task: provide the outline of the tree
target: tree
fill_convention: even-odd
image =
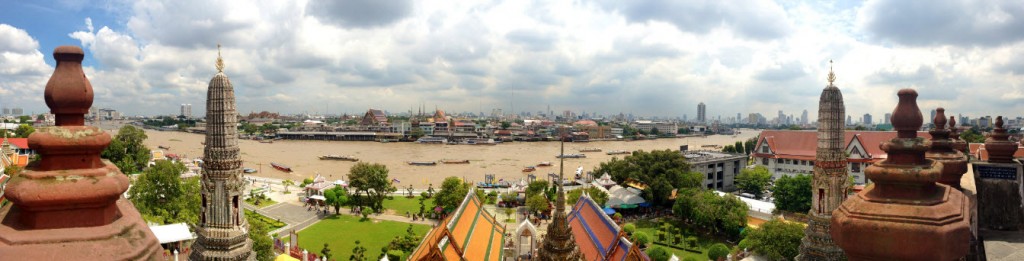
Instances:
[[[726,153],[736,153],[736,148],[732,145],[726,145],[723,149],[722,151]]]
[[[578,200],[584,191],[588,193],[591,199],[592,199],[600,206],[604,206],[607,202],[609,198],[609,195],[600,189],[593,187],[588,187],[586,188],[581,188],[570,190],[566,192],[567,201],[570,205],[574,205]]]
[[[288,187],[291,186],[295,185],[294,181],[286,179],[282,181],[282,185],[284,186],[285,194],[291,193],[288,191]]]
[[[349,260],[352,261],[364,261],[366,260],[365,255],[366,250],[365,247],[361,246],[359,240],[355,240],[355,246],[352,251],[352,253]]]
[[[324,243],[324,245],[321,251],[320,252],[322,256],[328,258],[326,259],[330,259],[331,255],[329,247],[327,243]]]
[[[545,192],[549,186],[549,182],[546,180],[536,180],[534,181],[529,183],[525,191],[527,199],[528,198],[534,195],[540,194]]]
[[[437,206],[441,206],[444,211],[448,213],[457,209],[469,191],[469,184],[463,183],[461,179],[457,177],[446,177],[442,183],[440,191],[438,191],[434,198],[434,204]]]
[[[306,187],[308,185],[313,183],[315,181],[311,178],[306,178],[302,180],[304,181],[298,186],[302,187]]]
[[[736,141],[734,145],[733,145],[736,150],[736,153],[743,154],[745,153],[743,142],[739,141]]]
[[[798,213],[805,213],[809,211],[811,206],[812,189],[811,184],[813,178],[809,175],[803,175],[801,174],[794,177],[784,176],[776,180],[773,190],[774,201],[778,209]]]
[[[260,131],[259,126],[256,125],[251,123],[246,122],[241,124],[240,129],[245,133],[251,135],[256,133]]]
[[[714,260],[724,260],[729,253],[729,248],[725,245],[721,243],[716,243],[710,247],[707,254],[709,259]]]
[[[365,207],[361,209],[360,214],[362,215],[362,219],[359,221],[366,221],[370,219],[368,217],[371,213],[372,215],[372,211],[371,208],[367,207]]]
[[[636,225],[632,223],[628,223],[624,225],[623,224],[622,230],[628,235],[632,235],[636,229]]]
[[[632,237],[632,241],[636,244],[642,248],[642,247],[647,245],[651,240],[650,236],[646,233],[642,232],[635,232]]]
[[[429,183],[428,185],[427,194],[427,198],[429,198],[433,197],[434,193],[435,193],[435,189],[432,187],[432,183]]]
[[[273,249],[273,242],[268,234],[270,231],[266,223],[256,220],[258,218],[253,215],[246,215],[246,219],[248,220],[249,230],[249,237],[252,242],[252,248],[256,255],[256,260],[263,261],[268,261],[273,260],[274,256]]]
[[[518,198],[518,194],[514,193],[511,192],[501,193],[500,198],[501,202],[503,202],[507,205],[511,203],[516,202]]]
[[[428,197],[426,192],[421,192],[419,199],[418,198],[419,204],[419,210],[418,214],[422,216],[425,212],[425,201]]]
[[[388,170],[386,166],[381,164],[360,162],[352,167],[348,176],[350,182],[349,186],[356,189],[355,194],[358,199],[362,195],[366,195],[367,201],[361,201],[362,205],[370,206],[377,211],[382,211],[384,198],[392,192],[397,191],[388,176]]]
[[[156,165],[143,172],[133,183],[128,196],[145,220],[160,224],[170,224],[183,222],[190,225],[197,225],[199,218],[200,200],[200,186],[198,178],[181,179],[180,175],[187,170],[185,166],[179,162],[165,161],[158,161]]]
[[[550,209],[550,206],[547,198],[543,195],[538,194],[527,198],[526,205],[530,211],[535,213],[540,212],[546,211]]]
[[[771,174],[767,168],[759,165],[752,169],[743,169],[735,179],[737,187],[744,192],[752,194],[757,198],[761,198],[768,187],[771,178]]]
[[[392,250],[397,250],[405,252],[410,253],[415,250],[419,243],[420,243],[421,237],[417,236],[413,230],[413,226],[411,224],[407,227],[405,236],[395,236],[390,242],[387,247],[387,249]]]
[[[671,255],[668,251],[661,247],[653,247],[647,250],[647,252],[648,257],[649,257],[654,261],[666,261],[670,259]]]
[[[19,116],[18,118],[20,123],[30,123],[32,121],[32,117],[30,116]]]
[[[656,136],[660,134],[660,131],[656,128],[652,128],[650,132],[651,135],[655,135]]]
[[[15,137],[20,138],[26,138],[35,131],[34,127],[28,124],[20,124],[15,130],[15,134],[14,132]]]
[[[622,183],[628,179],[636,180],[648,185],[643,191],[643,197],[653,204],[660,206],[670,206],[674,203],[669,199],[672,189],[689,188],[696,188],[702,185],[704,178],[702,174],[690,171],[690,166],[682,155],[676,151],[666,150],[657,150],[649,152],[637,151],[623,159],[613,158],[609,161],[601,163],[599,167],[595,169],[594,173],[609,173],[614,181]]]
[[[347,189],[340,186],[336,186],[324,192],[324,197],[326,198],[325,203],[330,206],[334,207],[336,214],[340,214],[340,207],[348,204],[349,200]]]
[[[752,137],[743,143],[744,151],[747,155],[751,154],[754,150],[757,142],[758,137]]]
[[[985,139],[985,136],[979,133],[976,129],[972,128],[960,133],[960,138],[965,141],[969,143],[984,143]]]
[[[679,191],[673,210],[673,214],[680,218],[687,219],[698,227],[706,228],[713,232],[720,232],[729,237],[737,236],[740,229],[746,225],[746,221],[748,206],[736,197],[731,195],[721,196],[709,190],[688,189],[684,189]]]
[[[799,252],[799,248],[804,232],[803,226],[797,223],[788,222],[777,219],[774,219],[764,223],[757,229],[753,229],[749,232],[744,240],[755,252],[764,256],[771,260],[792,260]]]
[[[112,140],[109,146],[101,153],[101,157],[108,159],[121,169],[122,172],[128,174],[137,173],[147,165],[151,157],[150,151],[143,143],[147,137],[144,131],[129,125],[122,126],[118,133]]]
[[[414,128],[410,131],[409,135],[414,139],[417,139],[425,135],[423,129],[419,128]]]
[[[506,121],[504,121],[500,123],[500,126],[502,130],[506,130],[511,127],[511,123]]]

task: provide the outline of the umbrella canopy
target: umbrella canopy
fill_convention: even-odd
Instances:
[[[326,198],[324,196],[320,195],[314,195],[309,197],[310,199],[319,200],[326,200]]]
[[[636,205],[647,202],[643,198],[639,196],[640,192],[633,189],[625,188],[621,186],[615,185],[608,191],[609,195],[609,198],[605,205],[608,206],[622,208],[621,205],[632,205],[632,207],[636,207]]]
[[[616,213],[616,212],[613,208],[607,207],[606,207],[602,210],[604,210],[605,214],[610,215],[612,215]]]

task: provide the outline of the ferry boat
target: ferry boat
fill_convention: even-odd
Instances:
[[[556,155],[556,158],[586,158],[586,155],[584,154],[564,154],[560,155]]]
[[[276,169],[286,172],[292,172],[292,170],[290,167],[276,163],[273,163],[272,161],[271,166],[274,167]]]
[[[631,154],[631,152],[630,151],[622,150],[614,150],[612,151],[606,152],[607,155],[616,155],[627,154]]]
[[[256,173],[257,171],[256,169],[248,168],[244,168],[243,171],[245,173]]]
[[[443,162],[441,163],[448,164],[468,164],[471,162],[468,160],[462,160],[450,159],[446,159],[441,161]]]
[[[583,148],[578,150],[580,151],[578,152],[600,152],[603,150],[599,148]]]
[[[329,155],[318,156],[320,160],[336,160],[351,161],[355,162],[360,160],[359,159],[353,156],[330,155]]]
[[[169,146],[159,145],[158,148],[161,149],[166,150],[170,150],[170,147]]]
[[[407,164],[414,166],[435,166],[437,163],[434,161],[411,161]]]
[[[497,145],[498,143],[493,139],[472,138],[468,139],[467,139],[461,144],[468,145]]]
[[[529,166],[525,167],[522,171],[523,172],[532,172],[536,170],[536,167],[534,166]]]
[[[547,167],[552,166],[554,165],[550,162],[544,161],[546,162],[542,162],[538,164],[537,163],[537,167]]]
[[[448,143],[448,139],[443,137],[434,137],[426,136],[420,138],[416,141],[417,143],[426,144],[444,144]]]

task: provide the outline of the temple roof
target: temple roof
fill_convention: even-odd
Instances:
[[[470,260],[474,261],[495,260],[501,260],[503,247],[505,243],[505,228],[497,223],[496,218],[483,208],[483,204],[471,189],[467,194],[460,207],[442,222],[442,226],[435,227],[426,235],[417,249],[411,253],[409,260]]]
[[[761,134],[755,149],[755,156],[775,158],[782,158],[804,160],[815,160],[818,139],[816,131],[774,130],[764,130]],[[890,140],[896,137],[896,131],[844,131],[844,149],[848,147],[856,139],[862,146],[866,153],[874,159],[881,159],[887,157],[887,153],[881,150],[878,145],[882,142]],[[761,152],[761,147],[766,141],[771,152],[767,154]],[[918,136],[922,137],[929,140],[932,136],[926,132],[918,132]]]
[[[569,223],[581,253],[589,260],[651,260],[639,248],[634,246],[626,237],[619,226],[603,212],[601,207],[587,195],[581,195],[569,216]]]

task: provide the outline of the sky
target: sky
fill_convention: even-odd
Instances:
[[[22,107],[27,112],[46,112],[42,92],[53,68],[52,48],[62,45],[80,45],[86,50],[85,71],[95,91],[95,107],[116,109],[131,115],[177,114],[181,103],[193,103],[193,113],[205,111],[206,86],[216,71],[217,44],[221,44],[226,73],[234,85],[239,113],[264,110],[285,113],[361,113],[372,107],[398,113],[423,107],[454,112],[529,111],[562,111],[695,118],[698,102],[707,103],[708,116],[727,118],[759,111],[770,119],[781,110],[798,118],[804,109],[816,118],[818,97],[825,84],[831,60],[849,114],[857,118],[868,112],[877,120],[895,107],[898,89],[913,88],[920,92],[918,102],[926,116],[931,108],[944,107],[949,115],[1020,115],[1024,107],[1024,7],[1019,0],[895,0],[787,1],[537,0],[426,0],[244,1],[193,0],[29,1],[0,0],[0,107]]]

